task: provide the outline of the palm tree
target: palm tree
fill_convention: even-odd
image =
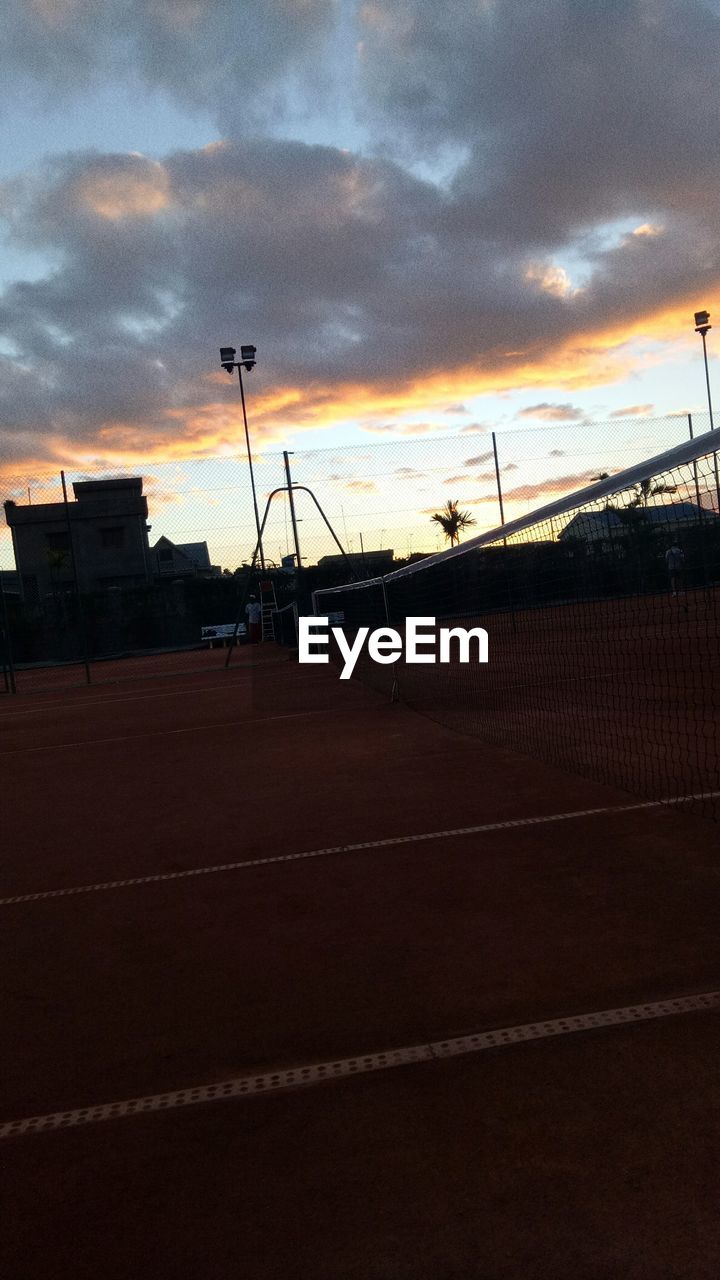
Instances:
[[[677,486],[666,484],[660,481],[655,481],[650,477],[640,480],[635,486],[635,494],[631,501],[626,505],[631,508],[647,508],[649,499],[660,494],[677,492]]]
[[[46,553],[54,591],[57,586],[57,579],[58,575],[65,567],[68,560],[68,551],[58,548],[49,548]]]
[[[457,545],[460,540],[460,532],[468,527],[476,524],[475,518],[467,511],[462,512],[458,510],[457,500],[448,500],[444,508],[431,516],[431,521],[440,525],[451,546]]]

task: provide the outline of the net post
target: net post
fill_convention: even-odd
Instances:
[[[391,620],[388,597],[387,588],[384,575],[380,580],[383,597],[385,616],[388,627],[391,627]],[[397,669],[395,665],[393,668],[393,678],[391,688],[391,703],[398,702],[400,697],[399,682],[396,673]]]

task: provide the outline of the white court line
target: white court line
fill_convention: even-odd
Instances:
[[[514,829],[601,815],[612,815],[673,805],[687,801],[718,796],[720,792],[709,792],[615,806],[607,806],[556,814],[506,820],[452,829],[340,845],[296,853],[269,856],[195,868],[59,889],[41,891],[0,899],[0,907],[55,898],[80,895],[122,888],[247,869],[255,867],[328,857],[334,855],[510,829]]]
[[[164,690],[159,692],[124,695],[120,693],[98,697],[90,695],[85,698],[78,698],[72,701],[60,700],[38,703],[31,707],[7,707],[0,705],[0,720],[8,721],[18,717],[44,714],[48,711],[57,710],[61,712],[91,709],[99,705],[121,704],[160,698],[183,697],[202,692],[228,692],[224,683],[218,683],[211,686],[200,686],[187,689]],[[246,674],[245,668],[241,674]]]
[[[22,708],[6,707],[0,703],[0,722],[10,721],[16,717],[42,714],[48,710],[71,711],[93,708],[99,705],[121,704],[168,697],[184,698],[192,694],[204,692],[227,692],[224,675],[222,681],[210,686],[200,686],[187,689],[174,689],[157,692],[126,695],[119,693],[113,696],[78,698],[72,702],[56,700],[37,704],[30,708]],[[229,675],[251,675],[258,669],[247,667],[230,668]],[[311,673],[306,677],[306,681],[328,679],[324,674]]]
[[[217,723],[151,731],[139,734],[134,734],[111,737],[15,748],[0,752],[0,757],[34,753],[46,751],[65,750],[141,740],[147,740],[158,737],[218,730],[243,726],[321,715],[335,715],[350,711],[356,711],[357,707],[342,707],[308,710],[295,713],[240,719]]]
[[[216,1083],[9,1121],[0,1125],[0,1139],[87,1125],[140,1114],[210,1103],[234,1097],[273,1093],[321,1084],[329,1080],[365,1074],[420,1062],[437,1061],[531,1041],[703,1011],[716,1010],[720,1005],[720,991],[711,991],[699,995],[682,997],[519,1025],[450,1039],[391,1049],[376,1053],[221,1081]]]

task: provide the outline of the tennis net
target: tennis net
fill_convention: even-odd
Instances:
[[[674,800],[713,818],[720,818],[720,516],[717,433],[710,432],[485,534],[378,578],[314,593],[316,614],[340,613],[350,640],[361,627],[391,627],[403,634],[407,617],[434,617],[437,627],[484,627],[488,634],[489,663],[461,664],[455,647],[448,664],[412,665],[401,656],[393,665],[378,665],[362,650],[354,675],[396,695],[414,709],[451,726],[649,798]]]

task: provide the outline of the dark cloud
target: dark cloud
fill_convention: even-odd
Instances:
[[[315,95],[328,85],[324,41],[333,31],[333,0],[263,0],[262,7],[245,0],[113,0],[8,0],[3,10],[4,26],[0,69],[6,88],[18,83],[26,94],[31,84],[45,101],[55,101],[58,94],[69,96],[110,80],[131,81],[168,94],[185,108],[203,108],[238,130],[257,118],[272,119],[297,104],[297,97]]]
[[[376,0],[364,8],[364,72],[377,128],[403,135],[407,146],[454,147],[464,159],[455,184],[460,199],[451,216],[507,243],[556,245],[599,222],[642,211],[686,204],[689,191],[704,201],[717,180],[719,108],[715,74],[720,56],[720,23],[716,4],[700,0],[610,0],[603,4],[516,0],[480,4],[475,0],[457,0],[452,19],[428,0]]]
[[[357,9],[361,75],[345,89],[374,143],[361,154],[354,133],[347,149],[269,138],[304,100],[332,94],[337,58],[355,48],[345,7],[324,0],[272,0],[260,7],[243,0],[62,0],[12,1],[7,10],[3,68],[6,91],[30,76],[50,99],[125,76],[192,109],[211,110],[231,141],[198,151],[175,152],[160,162],[135,155],[69,154],[1,188],[0,205],[13,244],[53,261],[47,276],[11,285],[0,300],[0,318],[10,354],[0,356],[0,423],[14,451],[32,437],[37,458],[53,455],[66,439],[111,453],[114,448],[151,448],[178,438],[189,451],[237,436],[237,387],[210,378],[220,343],[254,341],[259,350],[250,393],[254,427],[266,441],[275,432],[362,415],[366,430],[380,434],[421,435],[438,430],[431,414],[465,411],[461,396],[531,386],[576,388],[613,375],[628,329],[640,316],[651,320],[719,279],[720,97],[715,90],[720,48],[718,5],[700,0],[619,0],[591,3],[458,0],[451,17],[427,0],[373,0]],[[533,405],[520,416],[573,422],[584,415],[570,403]],[[420,178],[434,163],[443,176],[436,183]],[[479,421],[460,428],[463,434],[488,430]]]
[[[469,458],[464,461],[464,466],[470,468],[477,466],[479,466],[493,458],[494,455],[492,450]]]
[[[57,267],[43,278],[10,286],[0,300],[0,323],[16,354],[0,362],[0,410],[5,431],[94,441],[97,447],[152,447],[174,437],[202,442],[236,433],[237,392],[219,372],[219,382],[208,382],[220,343],[253,340],[260,354],[252,379],[253,418],[259,432],[337,418],[375,395],[405,409],[429,371],[427,349],[445,349],[458,371],[473,366],[479,378],[514,378],[506,352],[514,342],[539,365],[573,336],[579,312],[516,272],[508,307],[508,282],[499,290],[496,267],[486,274],[491,248],[478,238],[470,267],[464,239],[436,234],[448,197],[388,161],[363,160],[332,148],[269,140],[176,153],[161,163],[141,156],[84,154],[55,159],[32,177],[4,185],[0,199],[12,241],[52,254]],[[364,423],[370,432],[415,436],[437,431],[436,421],[380,421]],[[523,415],[568,420],[581,416],[573,405],[538,404]],[[624,279],[607,308],[627,306]],[[590,291],[583,305],[588,326],[595,303]]]

